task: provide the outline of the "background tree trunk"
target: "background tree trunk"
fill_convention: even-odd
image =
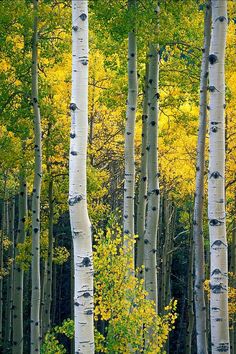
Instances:
[[[134,245],[129,245],[129,241],[133,242],[134,230],[134,208],[135,186],[135,152],[134,148],[135,130],[135,123],[137,104],[138,85],[137,74],[137,50],[136,37],[135,22],[133,18],[136,7],[136,0],[128,0],[128,8],[132,15],[132,20],[134,24],[133,30],[129,32],[128,39],[128,91],[127,108],[126,117],[125,140],[125,167],[124,190],[124,233],[125,237],[124,244],[132,248],[131,252],[134,263]]]
[[[204,25],[204,43],[201,68],[200,89],[200,103],[199,124],[197,150],[196,173],[196,188],[194,206],[193,236],[194,246],[194,263],[195,267],[194,290],[195,314],[196,327],[197,349],[197,354],[207,353],[206,319],[206,309],[204,293],[205,267],[204,245],[203,228],[203,215],[204,193],[205,152],[205,144],[207,120],[207,90],[209,61],[208,61],[210,46],[211,24],[211,9],[210,2],[207,0],[206,7]]]

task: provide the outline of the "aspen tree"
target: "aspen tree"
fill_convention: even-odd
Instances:
[[[228,269],[226,227],[225,202],[225,123],[224,119],[225,99],[225,56],[226,36],[228,19],[227,18],[227,0],[212,0],[212,25],[211,42],[209,60],[209,80],[210,102],[209,106],[210,114],[209,135],[210,133],[209,150],[208,199],[208,210],[210,241],[211,260],[210,283],[210,308],[211,330],[211,338],[212,354],[221,352],[230,353],[229,338],[228,307]]]
[[[34,177],[32,201],[32,256],[31,269],[32,275],[31,304],[31,353],[40,352],[40,300],[41,296],[40,287],[40,200],[41,190],[42,168],[42,158],[41,135],[41,121],[39,104],[38,85],[38,11],[39,1],[35,0],[33,2],[34,19],[32,45],[32,101],[34,117],[34,137],[35,143],[34,148],[35,154]]]
[[[128,35],[128,93],[126,117],[125,138],[125,167],[124,190],[124,211],[123,209],[124,225],[125,245],[128,246],[128,240],[133,240],[134,230],[134,204],[135,182],[135,152],[134,148],[135,128],[135,123],[137,104],[138,85],[137,72],[137,54],[136,33],[135,24]],[[132,24],[136,23],[133,18],[136,7],[136,0],[128,0],[128,8],[131,14],[132,20]],[[134,248],[131,253],[134,260]]]
[[[74,289],[74,310],[75,332],[75,353],[94,353],[93,301],[93,276],[92,243],[91,226],[88,214],[87,203],[86,163],[87,155],[88,119],[88,1],[84,0],[78,1],[72,0],[72,92],[70,108],[71,116],[70,151],[69,174],[69,204],[71,228],[73,241],[74,257],[74,276],[75,280]]]
[[[136,266],[139,268],[144,265],[144,235],[145,227],[147,196],[147,148],[146,150],[147,144],[147,130],[148,108],[148,78],[149,66],[147,62],[146,67],[145,82],[143,92],[143,101],[142,124],[142,139],[141,162],[141,166],[139,186],[138,199],[137,222],[137,232],[138,236],[137,245],[137,259]],[[143,278],[143,273],[140,269],[139,275]]]
[[[207,353],[206,319],[206,310],[204,294],[205,267],[204,250],[203,225],[203,212],[204,190],[205,155],[205,143],[207,120],[207,90],[209,62],[208,60],[210,47],[211,17],[211,9],[210,2],[207,0],[204,23],[204,42],[201,67],[200,90],[200,102],[199,123],[197,149],[196,174],[196,188],[194,206],[193,236],[194,244],[194,263],[195,267],[194,290],[195,314],[196,327],[197,349],[198,354]]]
[[[13,339],[12,354],[23,354],[24,339],[23,330],[23,296],[24,272],[21,266],[17,263],[16,258],[19,253],[19,249],[17,246],[23,243],[25,239],[25,224],[27,213],[27,186],[24,174],[21,170],[20,175],[19,198],[19,208],[18,206],[19,214],[18,227],[17,231],[15,252],[14,269],[14,274],[13,303]]]
[[[149,79],[148,102],[149,109],[148,110],[148,136],[147,140],[148,162],[148,202],[147,211],[146,228],[144,236],[144,247],[145,269],[145,287],[148,292],[148,298],[154,301],[157,309],[157,275],[156,266],[157,262],[156,258],[157,242],[157,232],[159,216],[159,204],[160,200],[159,185],[158,158],[157,152],[158,144],[158,101],[159,95],[158,91],[159,69],[159,52],[157,48],[154,44],[150,44],[149,60]]]
[[[8,232],[10,244],[8,252],[8,256],[11,263],[11,264],[7,281],[7,298],[5,310],[5,329],[4,348],[7,349],[11,343],[12,331],[12,319],[13,297],[13,270],[14,248],[14,235],[15,231],[14,227],[15,213],[15,200],[13,196],[9,202],[9,228]]]

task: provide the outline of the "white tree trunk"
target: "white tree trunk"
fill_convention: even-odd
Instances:
[[[13,339],[12,354],[23,354],[23,347],[24,345],[23,334],[23,284],[24,272],[21,266],[14,261],[14,280],[13,303]],[[20,173],[19,204],[19,217],[17,235],[15,251],[15,257],[19,254],[19,250],[17,246],[18,245],[23,243],[25,239],[25,222],[27,214],[27,187],[24,174]]]
[[[39,104],[38,99],[38,24],[38,10],[39,2],[38,0],[34,0],[33,4],[34,16],[33,38],[32,43],[32,101],[34,116],[34,140],[35,144],[34,147],[35,154],[34,179],[32,201],[32,258],[31,267],[32,277],[31,300],[31,353],[40,352],[40,302],[41,298],[40,285],[40,200],[41,190],[42,168],[42,157],[41,134],[41,121]]]
[[[148,162],[148,202],[147,213],[146,228],[144,236],[144,246],[145,268],[145,287],[148,292],[148,298],[154,301],[157,309],[157,268],[156,270],[157,262],[156,256],[157,246],[157,232],[159,216],[159,207],[160,199],[159,184],[158,161],[158,155],[157,151],[158,147],[158,103],[159,95],[158,91],[159,73],[159,53],[157,47],[151,43],[150,47],[149,77],[148,102],[149,109],[148,112],[148,133],[147,140]]]
[[[204,180],[205,164],[205,147],[207,118],[207,90],[209,62],[208,60],[210,47],[211,23],[211,9],[210,2],[207,0],[204,24],[204,43],[201,68],[200,91],[200,101],[199,124],[197,148],[196,175],[196,188],[194,206],[193,236],[194,242],[194,263],[195,267],[194,290],[195,313],[196,327],[197,349],[197,354],[203,354],[207,353],[206,317],[206,309],[204,292],[205,270],[204,244],[203,229]]]
[[[208,210],[210,239],[211,259],[210,292],[211,333],[212,353],[230,353],[229,338],[228,309],[228,268],[227,249],[226,226],[225,201],[225,123],[224,119],[225,99],[225,76],[224,72],[225,54],[226,36],[228,19],[227,18],[227,0],[212,0],[212,26],[211,43],[209,59],[209,64],[210,116],[210,124],[209,128],[210,138],[210,142],[208,186]]]
[[[140,176],[138,197],[137,220],[137,232],[138,236],[137,245],[137,257],[136,266],[139,268],[144,265],[144,236],[146,215],[147,195],[147,148],[146,150],[147,144],[147,131],[148,109],[148,80],[149,66],[147,62],[146,67],[145,81],[144,85],[143,96],[142,133],[142,139],[141,162],[141,167]],[[139,276],[142,278],[144,273],[140,268]]]
[[[134,204],[135,182],[135,151],[134,147],[135,129],[135,123],[137,104],[138,83],[137,76],[137,52],[136,37],[135,28],[129,32],[128,39],[128,93],[126,117],[125,140],[125,168],[124,191],[124,229],[125,241],[124,243],[127,247],[129,240],[133,241],[134,231]],[[134,11],[136,4],[136,0],[128,0],[128,7],[130,11]],[[132,252],[133,260],[134,258],[134,247]]]
[[[72,0],[72,94],[70,107],[71,113],[70,155],[69,178],[69,200],[70,218],[74,250],[74,274],[75,278],[74,297],[75,342],[75,353],[94,353],[93,301],[93,274],[92,245],[91,226],[88,214],[87,205],[86,161],[87,155],[88,119],[88,0]]]

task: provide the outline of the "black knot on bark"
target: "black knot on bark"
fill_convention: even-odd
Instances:
[[[76,135],[75,133],[70,133],[70,138],[74,139]]]
[[[223,22],[227,20],[226,17],[222,16],[219,16],[217,20],[216,18],[216,22],[218,20],[221,22]]]
[[[159,189],[156,189],[155,191],[156,195],[159,195],[160,193]]]
[[[75,307],[76,306],[79,306],[79,303],[78,302],[74,302]]]
[[[214,92],[216,90],[215,86],[209,86],[208,89],[210,92]]]
[[[148,244],[149,243],[148,239],[144,239],[144,244]]]
[[[131,109],[130,107],[131,111],[135,111],[135,107],[131,107]]]
[[[133,53],[131,53],[131,57],[134,57],[136,55]]]
[[[86,59],[82,59],[81,61],[82,65],[86,65],[85,66],[88,64],[88,60]]]
[[[79,30],[78,29],[78,26],[74,26],[71,28],[75,31]]]
[[[214,133],[218,131],[218,130],[217,126],[213,126],[211,129],[212,132]]]
[[[37,228],[35,228],[33,229],[34,233],[36,233],[40,230]]]
[[[124,219],[127,219],[128,217],[127,213],[125,216],[124,214]]]
[[[207,110],[210,110],[210,106],[208,104],[207,106]]]
[[[90,309],[91,310],[88,310],[84,313],[87,315],[92,315],[93,313],[94,312]]]
[[[86,298],[90,297],[90,293],[89,292],[85,292],[84,294],[83,292],[83,297]]]
[[[129,230],[124,230],[124,234],[130,234]]]
[[[152,207],[152,210],[155,211],[156,211],[156,207]]]
[[[223,273],[221,272],[220,269],[217,268],[213,270],[211,274],[212,275],[218,275]]]
[[[215,246],[219,247],[223,245],[223,246],[227,247],[225,243],[224,242],[220,240],[215,240],[217,241],[214,241],[212,245],[211,246],[211,247]]]
[[[211,219],[209,222],[210,226],[220,226],[220,225],[224,223],[219,220],[215,219]]]
[[[84,257],[84,259],[82,261],[82,265],[86,267],[91,266],[91,262],[89,257]]]
[[[211,173],[210,178],[212,178],[216,179],[220,177],[222,177],[220,173],[217,171],[215,171]]]
[[[84,13],[83,13],[79,16],[82,21],[85,21],[87,17],[88,16]]]
[[[147,177],[145,176],[141,179],[145,182],[147,179]]]
[[[149,79],[149,83],[152,84],[153,80],[151,79]]]
[[[216,348],[216,350],[219,352],[223,352],[221,353],[225,352],[225,353],[229,352],[229,343],[220,343]]]
[[[78,155],[77,154],[77,152],[75,151],[71,151],[71,155],[74,156]]]
[[[156,99],[159,99],[160,98],[160,94],[158,93],[156,93],[155,96]]]
[[[77,109],[77,105],[74,103],[70,103],[70,107],[69,105],[70,110],[75,111]]]
[[[212,65],[216,63],[217,61],[217,56],[214,54],[210,54],[208,59],[209,59],[210,64]]]
[[[224,293],[226,290],[226,288],[220,284],[216,284],[218,285],[210,285],[210,287],[213,293],[216,294]]]
[[[153,127],[154,125],[155,127],[156,123],[155,121],[151,121],[150,125],[151,124]]]
[[[72,198],[69,198],[69,205],[72,206],[73,206],[82,200],[84,198],[80,195],[78,195]]]
[[[131,135],[131,132],[128,132],[125,134],[130,135]]]

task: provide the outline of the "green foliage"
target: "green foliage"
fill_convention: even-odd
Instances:
[[[66,354],[67,352],[64,346],[60,343],[58,339],[58,335],[63,335],[67,337],[68,339],[72,339],[74,335],[74,323],[72,320],[68,319],[64,320],[61,326],[57,326],[55,327],[50,331],[46,334],[44,342],[41,349],[41,354]]]

